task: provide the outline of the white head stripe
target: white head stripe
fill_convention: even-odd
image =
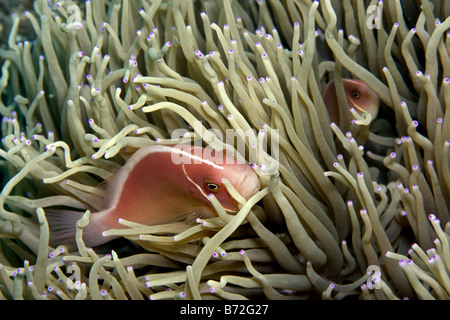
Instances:
[[[204,197],[208,199],[208,196],[199,185],[192,180],[189,176],[185,169],[184,162],[182,165],[183,171],[187,179],[201,192]]]

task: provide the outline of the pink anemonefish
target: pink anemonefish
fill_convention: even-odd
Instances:
[[[190,145],[169,146],[159,145],[153,145],[139,149],[133,154],[119,171],[106,181],[104,196],[100,200],[104,209],[91,214],[88,226],[83,229],[83,239],[88,248],[102,245],[115,237],[106,237],[101,234],[108,229],[125,228],[117,222],[119,218],[146,225],[153,225],[164,224],[185,219],[189,217],[213,217],[217,215],[209,199],[209,194],[214,194],[225,209],[230,212],[238,212],[238,205],[225,188],[221,180],[225,177],[246,200],[252,197],[260,188],[259,178],[250,165],[239,162],[231,157],[226,151],[217,153],[212,150]],[[75,242],[76,223],[84,213],[66,210],[47,209],[46,214],[50,229],[50,244],[54,246],[63,244],[73,247]]]
[[[378,113],[380,105],[379,97],[370,89],[366,83],[360,80],[352,79],[342,79],[347,100],[350,108],[354,108],[361,116],[365,111],[372,115],[372,120],[375,119]],[[334,81],[331,81],[326,87],[323,94],[323,98],[326,105],[331,122],[335,122],[338,126],[340,122],[339,110]]]

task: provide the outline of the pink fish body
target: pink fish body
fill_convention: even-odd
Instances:
[[[247,199],[254,195],[260,188],[258,176],[248,164],[240,163],[229,156],[226,151],[220,153],[204,148],[186,145],[173,147],[160,145],[152,145],[136,151],[116,174],[106,182],[105,194],[102,200],[104,209],[91,214],[89,225],[83,231],[83,239],[87,246],[94,247],[112,240],[112,238],[102,236],[102,232],[111,229],[125,227],[118,223],[119,218],[146,225],[158,225],[183,220],[193,215],[205,217],[213,217],[217,214],[207,196],[213,194],[227,211],[233,212],[238,210],[237,202],[231,197],[222,182],[223,177],[229,180],[240,194]],[[81,217],[81,213],[51,210],[47,213],[51,234],[51,244],[73,244],[75,239],[75,222]]]
[[[379,97],[368,87],[366,83],[360,80],[352,79],[342,79],[347,100],[350,108],[354,108],[361,115],[365,112],[371,113],[372,119],[375,119],[378,113],[380,105]],[[331,122],[339,123],[339,110],[334,80],[326,86],[323,94],[323,98],[326,105]]]

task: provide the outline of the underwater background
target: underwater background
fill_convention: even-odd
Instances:
[[[1,128],[0,166],[3,178],[0,200],[0,299],[365,299],[372,300],[425,299],[448,300],[450,296],[450,108],[450,1],[277,0],[241,1],[120,0],[36,1],[4,1],[0,4]],[[246,202],[228,185],[227,189],[241,206],[238,214],[228,214],[215,202],[218,217],[150,226],[123,219],[124,228],[105,232],[121,238],[99,248],[86,247],[82,235],[96,209],[97,186],[115,174],[135,151],[150,145],[180,143],[171,134],[180,127],[188,132],[181,141],[234,148],[236,141],[222,141],[210,130],[253,129],[254,135],[235,138],[245,144],[244,158],[257,154],[253,167],[259,178],[262,189]],[[88,210],[77,224],[77,249],[49,245],[50,228],[44,211],[55,209]],[[344,90],[347,79],[361,80],[380,99],[376,114],[358,110]],[[260,148],[264,140],[279,147],[278,156]],[[330,102],[338,112],[340,122],[330,123]],[[330,101],[323,91],[332,82],[336,92]]]

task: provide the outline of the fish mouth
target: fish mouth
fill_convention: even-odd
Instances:
[[[255,188],[251,189],[246,192],[245,193],[241,194],[246,200],[247,201],[257,193],[260,191],[260,184],[258,179],[254,184],[253,182],[254,187]],[[252,184],[252,182],[249,183]]]
[[[234,204],[232,204],[233,208],[225,207],[221,202],[221,204],[223,208],[227,213],[231,213],[235,214],[235,213],[239,212],[240,209],[237,202]]]
[[[252,197],[260,191],[259,187],[255,187],[254,190],[246,195],[242,195],[245,199],[245,203],[241,204],[243,205]],[[222,205],[225,211],[229,213],[235,214],[239,212],[240,210],[239,205],[240,204],[236,202],[237,209],[232,209],[226,208]]]

